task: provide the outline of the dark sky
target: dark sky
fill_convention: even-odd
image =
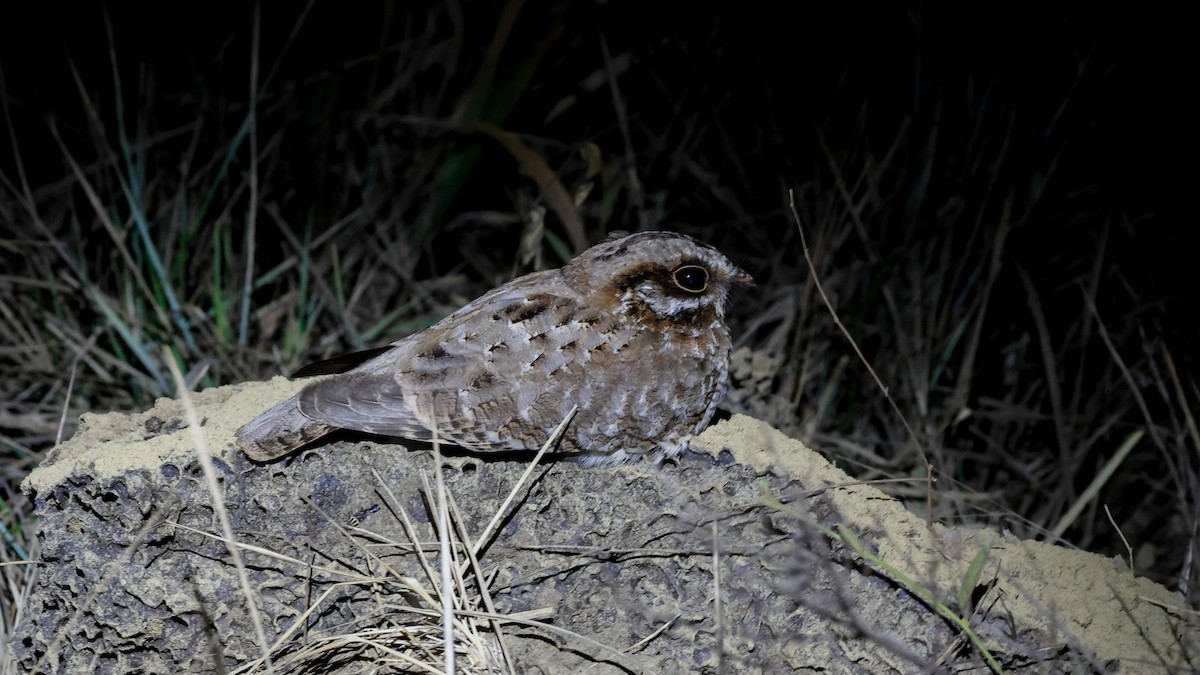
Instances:
[[[920,77],[944,81],[953,91],[965,70],[1009,76],[1016,87],[1008,94],[1033,100],[1041,90],[1057,95],[1074,62],[1090,54],[1089,67],[1104,69],[1103,82],[1075,104],[1090,109],[1096,128],[1096,147],[1088,149],[1100,167],[1149,196],[1183,186],[1162,178],[1156,166],[1187,153],[1192,135],[1183,130],[1184,94],[1193,88],[1185,72],[1181,17],[1149,10],[1130,11],[1049,3],[997,3],[988,8],[885,3],[818,3],[783,14],[774,4],[734,3],[692,4],[672,12],[646,12],[639,2],[596,3],[555,4],[568,17],[566,32],[589,33],[601,28],[616,52],[626,43],[686,42],[689,54],[720,52],[725,72],[708,72],[714,80],[735,83],[774,82],[780,99],[793,98],[818,109],[837,102],[824,101],[843,81],[902,113],[910,111],[919,62]],[[92,87],[108,85],[107,36],[100,4],[52,3],[5,3],[0,12],[0,57],[9,92],[36,113],[72,114],[79,106],[64,56],[70,54]],[[246,33],[249,3],[112,3],[109,11],[121,60],[153,63],[165,89],[174,81],[185,85],[189,75],[185,52],[198,59],[213,58],[227,41],[234,63],[241,43],[229,37]],[[370,52],[378,38],[381,11],[378,3],[347,4],[317,1],[284,66],[286,73],[301,74]],[[290,31],[300,3],[288,3],[264,9],[264,54],[272,54]],[[465,24],[482,49],[497,14],[494,3],[468,3],[462,9]],[[520,17],[527,25],[548,14],[540,3],[529,2]]]
[[[769,3],[700,3],[649,13],[641,2],[528,3],[522,11],[513,41],[540,36],[553,17],[564,16],[564,35],[554,47],[559,58],[572,49],[597,62],[594,37],[602,32],[615,54],[631,48],[661,76],[705,82],[689,106],[722,105],[723,122],[739,131],[770,123],[793,135],[810,134],[812,123],[853,115],[864,100],[871,106],[873,127],[883,135],[893,133],[895,120],[929,111],[928,91],[938,91],[949,100],[968,95],[964,88],[996,81],[996,95],[1042,119],[1070,93],[1065,114],[1072,170],[1097,178],[1116,209],[1132,213],[1163,212],[1188,188],[1194,133],[1185,96],[1194,86],[1182,38],[1182,18],[1151,10],[1121,11],[1078,3],[998,3],[982,9],[962,4],[812,3],[784,12]],[[81,120],[79,99],[67,62],[70,55],[93,96],[103,99],[112,92],[106,29],[101,4],[49,3],[4,3],[0,11],[0,61],[12,111],[22,133],[27,163],[46,151],[43,120],[52,115],[66,125]],[[237,91],[246,76],[245,54],[250,12],[248,3],[110,3],[109,13],[127,90],[133,90],[142,62],[153,67],[157,91],[188,90],[197,70],[227,78],[227,89]],[[335,3],[318,0],[283,62],[279,79],[301,78],[372,52],[379,39],[381,3]],[[476,2],[461,5],[467,55],[486,46],[501,4]],[[292,28],[301,3],[277,3],[263,9],[263,58],[277,54]],[[754,154],[748,159],[772,175],[787,171],[781,158]],[[1081,67],[1089,71],[1079,92],[1071,89]],[[633,90],[631,106],[650,104],[640,91]],[[538,76],[552,82],[555,72],[544,69]],[[402,14],[407,3],[395,3],[395,12]]]

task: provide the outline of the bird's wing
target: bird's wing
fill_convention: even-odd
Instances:
[[[382,354],[392,350],[394,345],[387,346],[349,353],[307,364],[290,374],[288,379],[297,379],[325,375],[345,373]]]
[[[393,348],[353,370],[309,385],[298,395],[300,412],[312,419],[335,427],[420,440],[431,440],[435,424],[439,439],[477,451],[538,448],[571,406],[566,393],[583,381],[582,365],[571,358],[571,349],[595,349],[597,333],[581,323],[597,320],[597,315],[581,308],[577,293],[564,285],[557,270],[528,275],[491,291],[428,329],[396,343]]]

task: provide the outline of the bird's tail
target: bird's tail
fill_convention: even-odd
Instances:
[[[299,410],[297,397],[293,397],[268,410],[240,428],[235,433],[237,445],[252,460],[263,462],[276,459],[333,431],[333,427],[313,420],[303,415]]]

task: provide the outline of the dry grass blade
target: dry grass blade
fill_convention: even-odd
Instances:
[[[464,564],[468,564],[471,571],[476,580],[479,594],[486,611],[494,615],[498,615],[488,585],[485,581],[484,571],[475,552],[470,535],[466,532],[463,519],[452,493],[446,492],[447,497],[452,515],[452,521],[456,527],[458,538],[462,542],[467,559]],[[516,675],[513,663],[505,638],[500,621],[490,618],[490,626],[497,639],[504,663],[511,675]],[[463,573],[466,569],[460,569],[459,574]]]
[[[525,173],[533,179],[552,210],[558,216],[577,254],[587,247],[587,241],[582,220],[576,208],[574,201],[555,172],[549,167],[544,158],[513,133],[488,123],[481,122],[475,125],[475,129],[494,139],[510,153],[520,164]]]
[[[1126,439],[1074,503],[1062,517],[1051,531],[1055,537],[1061,537],[1080,514],[1098,494],[1105,484],[1121,465],[1146,432],[1142,428],[1128,435]]]
[[[489,600],[481,602],[474,593],[470,593],[460,571],[468,568],[469,562],[456,559],[458,554],[469,551],[468,542],[454,532],[464,533],[450,494],[443,486],[435,488],[425,481],[425,496],[434,514],[440,552],[438,564],[431,561],[410,516],[376,472],[390,509],[395,515],[409,542],[396,542],[380,534],[356,526],[348,531],[309,501],[311,507],[323,515],[375,567],[387,572],[383,577],[367,577],[352,571],[350,567],[306,566],[318,575],[345,578],[329,587],[270,646],[278,667],[301,672],[316,672],[329,662],[369,663],[378,668],[393,668],[406,672],[444,673],[455,663],[454,672],[486,674],[495,672],[502,667],[512,673],[512,666],[499,643],[499,623],[522,618],[498,616]],[[307,628],[343,591],[376,598],[375,611],[355,616],[353,630],[311,631]],[[405,574],[361,542],[356,534],[382,543],[394,552],[410,557],[423,572],[426,583]],[[306,565],[302,561],[241,543],[242,548],[292,564],[302,571]],[[265,663],[260,659],[239,669],[239,673],[257,672]],[[480,591],[486,594],[485,580],[476,560],[474,572]],[[443,519],[437,518],[438,499],[445,499]],[[481,629],[480,621],[490,625],[494,638]],[[301,643],[301,629],[306,637]]]
[[[195,448],[212,500],[214,511],[218,517],[227,547],[236,567],[243,594],[268,673],[272,675],[275,671],[270,657],[269,644],[260,614],[257,595],[250,583],[248,573],[239,547],[233,544],[235,538],[229,516],[224,504],[225,499],[200,421],[185,384],[183,376],[173,356],[168,349],[164,348],[164,355],[177,389],[177,394],[183,406],[188,425],[188,430]]]
[[[0,675],[15,675],[20,672],[10,646],[14,638],[14,629],[22,620],[37,577],[37,568],[40,551],[39,539],[33,536],[33,524],[32,507],[9,482],[8,477],[0,476],[0,537],[3,541],[0,545],[0,622]]]
[[[457,567],[452,563],[453,553],[453,545],[449,522],[449,511],[447,503],[447,496],[442,469],[442,460],[436,423],[433,428],[434,468],[436,479],[436,494],[430,496],[434,499],[439,547],[440,593],[442,616],[443,667],[446,674],[451,675],[456,672],[455,661],[455,652],[454,611],[459,608],[454,599],[466,595],[461,580],[461,575],[457,574]],[[425,482],[427,495],[430,491],[424,472],[421,477]],[[446,591],[453,587],[458,591],[457,595]]]
[[[223,536],[199,530],[177,522],[169,521],[170,526],[208,538],[245,551],[297,566],[307,568],[313,571],[347,578],[346,583],[369,584],[382,582],[386,577],[369,576],[337,568],[312,565],[300,559],[282,554],[269,548],[246,543],[235,539],[231,540]]]
[[[473,554],[479,555],[491,538],[508,511],[509,507],[528,481],[532,473],[548,450],[555,446],[568,425],[578,411],[578,406],[573,406],[540,449],[518,481],[510,491],[508,495],[484,530],[477,539]]]
[[[927,522],[933,523],[933,468],[929,461],[917,435],[912,428],[885,386],[849,332],[845,327],[824,290],[811,257],[795,202],[794,192],[789,191],[789,206],[801,239],[803,254],[808,264],[809,272],[814,284],[833,320],[868,371],[891,406],[895,414],[902,423],[920,457],[926,476],[926,514]]]
[[[259,153],[257,111],[259,95],[258,91],[261,23],[261,5],[255,3],[253,18],[253,33],[250,60],[249,95],[249,108],[247,115],[250,129],[249,133],[250,159],[249,175],[250,207],[247,215],[245,269],[242,290],[237,344],[244,348],[247,344],[251,300],[250,295],[254,273],[256,237],[259,205]]]
[[[604,73],[611,92],[612,104],[617,117],[617,125],[621,133],[624,150],[624,163],[632,202],[636,211],[640,231],[652,229],[652,220],[646,210],[644,191],[638,173],[636,157],[629,125],[627,108],[619,90],[616,73],[607,40],[601,33],[600,45],[604,63]]]

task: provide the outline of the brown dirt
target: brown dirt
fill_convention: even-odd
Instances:
[[[872,486],[857,484],[818,455],[759,421],[739,415],[706,431],[677,463],[600,468],[559,461],[543,465],[481,557],[498,613],[548,612],[546,623],[579,636],[537,626],[507,624],[503,631],[519,672],[535,673],[750,672],[987,672],[982,660],[955,625],[932,609],[936,601],[954,608],[970,561],[984,548],[988,557],[974,592],[972,628],[1007,670],[1025,672],[1190,672],[1200,664],[1200,631],[1172,593],[1103,557],[983,530],[930,526]],[[37,503],[43,563],[13,646],[24,669],[48,672],[247,672],[261,651],[227,546],[209,535],[220,531],[179,402],[164,399],[142,414],[84,415],[78,434],[23,483]],[[385,485],[414,519],[422,541],[434,541],[420,475],[433,471],[433,453],[360,438],[343,438],[270,466],[250,464],[232,448],[232,430],[296,390],[296,384],[279,379],[200,392],[194,398],[238,541],[285,557],[244,550],[254,597],[270,641],[302,622],[304,628],[274,647],[274,659],[289,672],[364,672],[375,666],[353,648],[331,648],[317,659],[292,664],[302,646],[369,628],[430,624],[409,611],[423,602],[398,576],[421,577]],[[447,459],[442,473],[469,536],[478,536],[526,467],[522,462],[462,456]],[[893,569],[875,566],[827,533],[840,525]],[[763,490],[786,504],[792,515],[766,505]],[[374,579],[369,583],[343,584],[350,572]],[[714,602],[714,581],[720,588],[720,612]]]

